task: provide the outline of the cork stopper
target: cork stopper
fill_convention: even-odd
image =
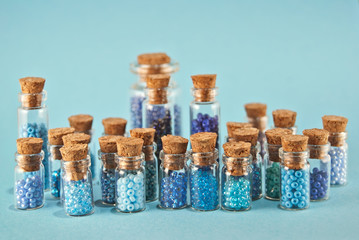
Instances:
[[[227,169],[226,170],[230,175],[235,176],[239,176],[248,175],[250,171],[250,166],[251,162],[248,160],[242,159],[250,156],[250,154],[251,144],[247,142],[228,142],[223,145],[225,156],[223,159],[224,164],[225,164]]]
[[[145,142],[141,139],[132,137],[124,137],[117,140],[117,152],[119,156],[124,157],[133,157],[141,155],[142,152],[143,142]]]
[[[63,136],[74,133],[76,129],[68,127],[63,127],[65,128],[57,128],[49,129],[48,134],[48,138],[50,146],[51,145],[64,145],[63,140]]]
[[[251,144],[248,142],[238,141],[240,142],[228,142],[224,144],[223,145],[224,152],[227,157],[240,158],[244,157],[248,157],[250,154]]]
[[[194,88],[198,89],[202,89],[215,88],[216,83],[216,79],[217,75],[215,74],[202,74],[198,75],[193,75],[191,76],[194,87]]]
[[[41,138],[35,138],[32,137],[28,138],[20,138],[16,140],[17,144],[17,152],[20,154],[38,154],[40,153],[42,149],[43,141]]]
[[[126,130],[127,120],[122,118],[115,118],[109,117],[111,118],[106,118],[102,120],[102,123],[104,127],[104,133],[107,135],[118,135],[122,136],[125,134]]]
[[[78,181],[83,179],[86,177],[88,168],[89,166],[89,162],[87,159],[88,149],[88,145],[86,144],[76,144],[78,145],[66,146],[65,146],[59,149],[62,155],[64,161],[65,176],[69,178],[74,181]],[[83,160],[86,159],[85,161],[81,161],[79,160]]]
[[[247,115],[250,118],[255,118],[262,117],[266,116],[267,106],[266,104],[260,103],[249,103],[244,105]]]
[[[292,135],[292,130],[288,129],[276,128],[274,129],[270,129],[265,132],[265,133],[267,140],[268,143],[274,145],[280,145],[282,144],[281,139],[282,136],[287,135]]]
[[[149,65],[158,65],[170,63],[171,60],[169,56],[165,53],[145,53],[147,54],[142,54],[137,57],[138,64]]]
[[[289,128],[294,126],[295,125],[297,113],[293,111],[289,110],[279,109],[281,110],[276,110],[272,112],[273,118],[274,123],[275,127],[280,128]]]
[[[259,131],[257,128],[245,128],[241,129],[238,129],[233,132],[234,137],[235,141],[241,141],[250,143],[253,147],[254,146],[257,144]]]
[[[170,79],[170,75],[166,74],[157,74],[155,75],[149,75],[148,74],[146,84],[147,82],[147,88],[153,89],[157,89],[164,88],[168,87]]]
[[[252,128],[252,124],[244,122],[228,122],[226,123],[228,135],[229,138],[233,138],[234,136],[233,137],[233,132],[237,129],[248,128]]]
[[[74,133],[70,134],[64,135],[62,139],[65,146],[68,146],[78,144],[89,144],[91,139],[91,136],[87,134],[83,133]]]
[[[188,139],[179,136],[167,135],[161,138],[163,146],[163,151],[167,154],[185,154],[187,150],[188,140]]]
[[[160,74],[156,75],[148,75],[146,80],[147,86],[148,100],[150,104],[164,104],[168,102],[167,95],[168,95],[167,88],[169,84],[170,76],[166,74]]]
[[[66,145],[60,149],[64,161],[75,161],[82,160],[87,158],[88,151],[88,147],[87,144],[75,144],[77,145],[67,146]]]
[[[17,152],[16,159],[18,163],[18,166],[25,172],[29,172],[38,171],[40,168],[41,162],[43,158],[42,154],[40,155],[43,143],[43,140],[40,138],[20,138],[18,139],[17,140]]]
[[[103,136],[99,138],[98,137],[99,144],[101,151],[101,152],[106,153],[117,153],[117,141],[118,141],[125,137],[112,135],[106,135],[108,136]]]
[[[132,137],[139,138],[143,140],[144,141],[143,145],[145,146],[152,145],[154,141],[155,131],[156,133],[155,129],[151,128],[136,128],[131,130],[130,129],[130,133]]]
[[[313,129],[309,129],[303,130],[303,135],[307,136],[309,138],[308,140],[308,144],[311,145],[324,145],[328,143],[329,132],[327,130],[314,128]]]
[[[334,133],[346,132],[346,128],[348,121],[348,119],[344,117],[340,116],[328,115],[326,115],[322,117],[323,124],[323,128],[328,131]]]
[[[93,118],[91,115],[83,114],[79,114],[77,115],[73,115],[68,118],[69,123],[71,127],[75,128],[75,131],[78,132],[87,132],[92,129]]]
[[[216,133],[208,132],[202,132],[191,135],[190,138],[192,147],[192,151],[196,153],[200,153],[213,152],[215,149],[217,139],[217,135]]]
[[[281,137],[282,141],[282,143],[283,151],[288,152],[303,152],[307,150],[308,141],[309,137],[308,136],[300,135],[286,135]]]
[[[32,94],[41,93],[43,90],[45,82],[45,80],[44,78],[36,77],[26,77],[19,79],[19,80],[21,87],[22,94],[23,93],[28,94]]]

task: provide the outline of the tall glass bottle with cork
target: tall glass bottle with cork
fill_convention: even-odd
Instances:
[[[27,77],[19,79],[21,87],[21,93],[19,93],[19,100],[21,104],[18,110],[18,137],[21,138],[34,137],[43,139],[43,144],[42,149],[44,153],[43,161],[45,178],[44,183],[45,190],[49,190],[50,186],[49,170],[48,159],[48,152],[47,148],[48,142],[48,127],[49,123],[48,114],[48,109],[45,103],[47,98],[47,93],[43,90],[45,82],[45,79],[37,77]]]
[[[165,53],[145,53],[147,54],[142,54],[137,57],[137,63],[131,64],[131,72],[139,76],[138,81],[132,85],[131,90],[130,102],[131,104],[131,128],[141,128],[144,126],[142,105],[145,98],[146,78],[147,80],[148,75],[152,75],[165,74],[170,75],[178,71],[180,65],[176,62],[171,61],[171,58]],[[171,82],[169,83],[169,87],[171,91],[171,96],[173,99],[175,112],[173,117],[175,122],[174,135],[181,135],[181,108],[178,103],[177,99],[179,95],[179,89],[177,84],[171,77]]]
[[[347,136],[346,127],[348,122],[347,118],[340,116],[327,115],[322,117],[323,124],[323,128],[329,132],[329,141],[331,145],[329,152],[331,159],[331,186],[344,186],[347,182],[347,172],[348,150],[348,145],[346,142]]]
[[[125,136],[126,134],[126,130],[127,120],[122,118],[117,118],[109,117],[111,118],[106,118],[102,120],[102,123],[104,127],[104,133],[101,135],[106,136],[110,135],[117,136]]]
[[[274,128],[281,128],[288,129],[292,130],[292,133],[295,134],[297,133],[297,128],[296,124],[295,126],[297,113],[290,110],[280,109],[272,112],[273,119],[274,123]]]

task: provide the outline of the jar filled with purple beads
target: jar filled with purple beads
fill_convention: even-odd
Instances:
[[[288,129],[292,130],[292,133],[295,134],[297,133],[297,128],[296,124],[295,126],[297,113],[293,111],[284,109],[280,109],[272,112],[273,120],[274,124],[274,128],[281,128]]]
[[[309,152],[307,146],[309,137],[301,135],[286,135],[282,137],[282,147],[279,154],[281,159],[281,189],[280,208],[287,210],[303,210],[309,208],[310,198],[310,165],[308,161],[309,157]]]
[[[162,209],[172,210],[181,209],[185,208],[187,206],[188,176],[188,171],[186,163],[188,160],[187,150],[188,140],[179,136],[170,135],[162,137],[163,149],[160,154],[161,163],[159,172],[160,180],[159,203],[158,207]]]
[[[140,138],[144,141],[143,146],[142,152],[144,153],[145,177],[146,201],[147,202],[152,202],[158,199],[158,167],[157,169],[158,163],[157,158],[155,154],[156,150],[156,144],[154,141],[155,129],[151,128],[136,128],[129,131],[132,137]]]
[[[217,140],[217,133],[203,132],[191,135],[190,137],[192,148],[190,152],[190,158],[191,162],[189,168],[189,178],[190,196],[191,208],[200,211],[211,211],[219,209],[219,163],[217,162],[218,156],[218,150],[215,148]]]
[[[228,142],[223,145],[224,153],[222,159],[224,165],[222,169],[222,183],[221,181],[222,189],[221,193],[222,195],[222,209],[230,211],[246,211],[250,209],[252,204],[252,190],[251,183],[253,178],[252,175],[252,157],[250,153],[251,144],[247,142]]]
[[[48,143],[48,109],[45,103],[47,97],[47,93],[43,90],[45,82],[45,79],[37,77],[27,77],[19,79],[21,87],[21,93],[19,93],[19,100],[21,105],[18,109],[18,138],[26,138],[30,137],[41,138],[43,139],[43,144],[42,149],[44,153],[43,163],[44,167],[45,180],[44,185],[45,190],[49,190],[50,186],[49,170],[48,157],[48,148],[47,150]]]
[[[134,213],[143,211],[146,207],[145,204],[146,200],[145,181],[145,170],[143,164],[144,158],[144,154],[142,153],[143,141],[142,139],[131,137],[127,138],[123,137],[117,141],[117,152],[118,156],[116,156],[117,160],[116,177],[116,210],[125,213]]]
[[[265,191],[264,191],[266,199],[271,200],[278,201],[280,198],[280,163],[279,150],[281,147],[281,137],[285,135],[291,135],[293,130],[288,129],[276,128],[274,129],[270,129],[265,132],[266,137],[267,141],[266,146],[266,153],[264,161],[265,165],[264,166],[265,172],[264,170],[265,176]]]
[[[192,94],[194,98],[190,105],[190,116],[191,134],[202,132],[211,132],[216,133],[218,137],[217,139],[216,148],[220,147],[220,134],[219,130],[220,122],[220,106],[219,102],[215,98],[218,93],[218,89],[216,86],[216,74],[205,74],[201,75],[195,75],[191,76],[193,84]]]
[[[40,138],[21,138],[17,139],[17,152],[15,155],[15,159],[17,163],[15,170],[15,184],[14,188],[15,204],[15,208],[22,210],[31,210],[41,208],[44,204],[44,168],[42,162],[44,157],[44,153],[42,150],[43,140]]]
[[[127,120],[122,118],[109,117],[102,120],[102,123],[104,127],[104,131],[102,135],[105,136],[111,135],[116,136],[126,136],[126,130]]]
[[[229,142],[234,141],[234,136],[233,132],[238,129],[247,128],[251,128],[253,127],[251,123],[243,122],[228,122],[226,123],[227,131],[228,136],[225,136],[225,142]]]
[[[331,160],[328,152],[330,148],[330,144],[328,142],[329,132],[323,129],[305,129],[302,134],[309,137],[308,144],[308,148],[310,152],[310,157],[309,161],[310,165],[310,197],[311,201],[321,201],[329,199],[330,182],[331,164]]]
[[[131,72],[139,76],[138,81],[132,85],[131,90],[130,97],[131,127],[134,128],[142,128],[144,123],[143,122],[143,113],[142,106],[145,99],[145,93],[146,83],[148,75],[166,74],[171,75],[179,70],[179,63],[171,61],[171,58],[165,53],[145,53],[147,54],[142,54],[137,57],[137,62],[130,65]],[[169,86],[171,89],[174,105],[175,110],[174,115],[175,126],[174,133],[176,135],[181,135],[181,107],[177,104],[177,100],[179,93],[179,89],[176,82],[172,78]]]
[[[62,157],[60,149],[64,145],[62,137],[70,134],[74,133],[75,129],[73,128],[55,128],[53,129],[49,129],[48,133],[49,147],[49,160],[50,182],[50,192],[52,197],[58,199],[61,195],[61,163]]]
[[[339,116],[327,115],[322,117],[323,123],[323,128],[329,132],[329,141],[331,145],[329,152],[331,159],[331,176],[330,178],[331,186],[341,186],[346,185],[347,181],[347,172],[348,150],[348,145],[346,142],[347,136],[346,127],[349,119]]]

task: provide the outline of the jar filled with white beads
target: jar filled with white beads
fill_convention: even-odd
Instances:
[[[48,163],[48,127],[49,123],[48,113],[48,109],[45,103],[47,98],[47,93],[43,90],[45,82],[45,79],[37,77],[26,77],[19,80],[21,87],[21,93],[19,93],[19,100],[21,104],[17,111],[18,115],[18,138],[26,138],[30,137],[41,138],[43,139],[43,144],[42,149],[44,153],[43,161],[44,169],[44,182],[44,186],[45,190],[50,190],[49,164]]]
[[[109,135],[120,136],[125,136],[126,134],[126,130],[127,120],[122,118],[118,118],[110,117],[111,118],[106,118],[102,120],[102,123],[104,127],[104,131],[102,135],[105,136]]]
[[[221,196],[222,202],[221,201],[222,209],[230,211],[246,211],[250,209],[252,204],[252,191],[251,187],[253,170],[252,169],[252,157],[250,153],[251,145],[250,143],[239,141],[241,142],[228,142],[223,145],[224,153],[222,159],[224,165],[222,169]]]
[[[142,152],[143,140],[138,138],[128,137],[130,138],[122,138],[117,141],[117,155],[116,182],[116,210],[120,212],[127,213],[133,213],[140,212],[145,210],[145,204],[146,200],[145,191],[145,170],[143,164],[144,159],[144,155]]]
[[[34,138],[21,138],[17,139],[17,152],[15,155],[15,159],[17,163],[15,170],[15,184],[14,188],[15,204],[15,208],[22,210],[31,210],[41,208],[44,204],[44,168],[42,162],[44,157],[44,153],[42,150],[43,140],[40,138]]]
[[[228,122],[226,123],[227,131],[227,136],[225,136],[225,142],[228,142],[235,141],[234,136],[233,134],[235,130],[240,129],[247,128],[251,128],[253,127],[251,123],[243,122]]]
[[[92,183],[92,176],[90,168],[91,163],[90,158],[88,154],[88,148],[87,144],[76,144],[71,146],[66,145],[60,149],[63,158],[62,165],[62,179],[61,183],[63,191],[62,195],[64,209],[66,214],[70,216],[84,216],[92,214],[94,211],[93,188]]]
[[[281,159],[281,190],[280,188],[281,196],[279,205],[282,209],[289,210],[303,210],[309,208],[310,198],[310,179],[309,175],[310,171],[310,165],[308,161],[309,157],[309,152],[307,146],[309,137],[301,135],[287,135],[282,137],[282,147],[279,154]]]
[[[292,133],[295,134],[297,133],[297,126],[295,125],[296,121],[297,113],[293,111],[284,109],[280,109],[272,112],[273,120],[274,124],[274,128],[281,128],[288,129],[292,130]]]
[[[346,185],[347,181],[347,173],[348,151],[348,145],[346,142],[347,136],[346,127],[349,119],[339,116],[327,115],[322,117],[323,123],[323,128],[329,132],[329,141],[331,145],[329,152],[331,159],[331,176],[330,180],[331,182],[331,186],[341,186]]]

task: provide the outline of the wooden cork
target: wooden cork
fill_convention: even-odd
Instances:
[[[250,154],[251,144],[248,142],[238,141],[240,142],[228,142],[224,144],[223,145],[224,152],[227,157],[240,158],[244,157],[248,157]]]
[[[149,75],[148,74],[146,84],[147,82],[147,88],[156,89],[164,88],[168,87],[170,79],[170,75],[166,74],[157,74],[155,75]]]
[[[16,140],[17,144],[17,153],[21,155],[17,155],[16,159],[20,168],[24,171],[27,172],[39,171],[40,169],[41,162],[43,157],[40,154],[42,149],[43,141],[41,138],[20,138]]]
[[[117,152],[119,156],[124,157],[131,157],[140,156],[142,152],[143,142],[145,142],[141,139],[132,137],[124,137],[117,140]]]
[[[56,145],[61,146],[59,145],[64,145],[62,137],[65,136],[69,134],[71,134],[75,132],[75,128],[65,127],[63,128],[57,128],[49,129],[48,134],[48,138],[50,146],[51,145]]]
[[[281,137],[285,135],[292,135],[292,130],[288,129],[276,128],[274,129],[270,129],[265,132],[265,133],[267,140],[268,143],[274,145],[281,145]]]
[[[188,139],[178,136],[166,135],[161,138],[163,146],[163,151],[167,154],[185,154],[187,150],[188,140]]]
[[[109,135],[105,136],[103,136],[99,138],[98,137],[99,144],[101,151],[101,152],[106,153],[117,153],[117,141],[122,140],[120,139],[124,138],[123,136]]]
[[[250,143],[252,146],[256,146],[258,139],[259,130],[256,128],[244,128],[242,129],[238,129],[233,132],[233,137],[235,140],[236,141],[241,141]]]
[[[126,130],[127,120],[122,118],[117,118],[109,117],[111,118],[106,118],[102,120],[102,123],[104,127],[104,133],[107,135],[118,135],[122,136],[125,134]]]
[[[309,137],[308,136],[300,135],[283,135],[281,139],[283,150],[283,151],[288,152],[303,152],[307,150],[308,141]]]
[[[74,115],[69,117],[68,120],[71,127],[75,128],[75,131],[78,132],[87,132],[91,130],[93,121],[93,117],[91,115],[83,114],[77,114],[79,115]]]
[[[213,152],[215,149],[217,139],[217,135],[216,133],[208,132],[202,132],[191,135],[190,138],[192,147],[192,151],[195,153],[202,153]]]
[[[32,137],[28,138],[20,138],[16,140],[17,146],[17,152],[20,154],[38,154],[40,153],[42,149],[43,141],[41,138],[35,138]]]
[[[194,88],[198,89],[202,89],[215,88],[216,84],[216,79],[217,75],[215,74],[201,74],[199,75],[193,75],[191,76]]]
[[[170,76],[166,74],[159,74],[157,75],[149,75],[147,78],[147,82],[146,80],[148,91],[147,89],[148,94],[148,98],[149,104],[165,104],[169,101],[167,97],[168,93],[167,88],[169,84]]]
[[[91,136],[87,134],[83,133],[74,133],[70,134],[64,135],[62,139],[65,146],[68,146],[78,144],[89,144],[91,139]]]
[[[307,136],[308,138],[308,144],[311,145],[326,145],[328,142],[329,133],[327,130],[314,128],[313,129],[309,129],[303,130],[303,135]]]
[[[294,126],[295,125],[297,113],[293,111],[289,110],[280,109],[272,112],[273,118],[274,123],[275,127],[280,128],[290,128]]]
[[[156,133],[155,129],[151,128],[136,128],[131,130],[130,129],[130,133],[132,137],[139,138],[143,140],[144,141],[143,145],[145,146],[152,145],[154,141],[155,131]]]
[[[233,138],[233,132],[237,129],[248,128],[252,128],[252,124],[244,122],[228,122],[226,123],[228,135],[229,138]]]
[[[250,118],[255,118],[262,117],[266,116],[267,109],[267,105],[262,103],[249,103],[244,105],[247,115]]]
[[[334,133],[346,132],[346,128],[348,121],[348,119],[344,117],[340,116],[328,115],[326,115],[322,117],[323,124],[323,128],[328,131]]]
[[[66,146],[65,146],[59,149],[62,155],[64,161],[65,177],[71,178],[70,179],[70,180],[77,181],[84,179],[86,177],[89,165],[89,160],[87,159],[88,151],[88,145],[86,144],[76,144],[78,145]],[[79,161],[82,160],[84,161]]]
[[[42,92],[44,87],[45,81],[45,79],[37,77],[27,77],[19,79],[20,84],[23,95],[21,95],[21,101],[23,106],[27,108],[31,108],[40,107],[42,103]]]
[[[137,57],[138,64],[149,65],[157,65],[166,64],[170,63],[171,60],[169,56],[165,53],[145,53],[147,54],[142,54]]]

